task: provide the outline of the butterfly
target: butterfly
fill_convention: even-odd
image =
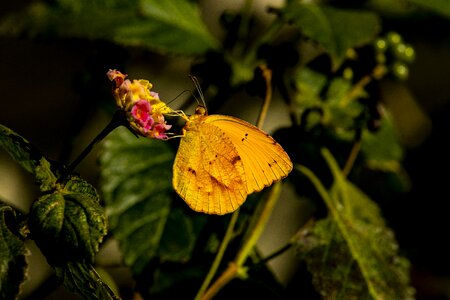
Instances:
[[[204,213],[221,215],[233,212],[243,204],[249,194],[256,192],[287,176],[292,169],[293,165],[288,155],[278,143],[268,134],[251,124],[238,118],[224,115],[208,115],[204,106],[199,105],[194,115],[184,116],[186,123],[183,129],[183,133],[173,166],[173,187],[180,197],[195,211]]]

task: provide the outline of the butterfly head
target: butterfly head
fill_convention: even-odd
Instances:
[[[195,115],[205,116],[207,115],[207,111],[206,107],[202,105],[198,105],[195,110]]]

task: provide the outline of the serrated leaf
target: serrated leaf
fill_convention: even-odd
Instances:
[[[106,224],[106,220],[103,209],[99,203],[99,198],[97,192],[92,186],[80,178],[72,176],[63,187],[56,190],[52,193],[41,196],[38,200],[34,202],[31,208],[29,218],[29,227],[33,238],[46,257],[50,264],[57,266],[61,265],[68,261],[81,260],[92,262],[102,240],[107,231]]]
[[[27,265],[26,257],[29,253],[28,249],[25,246],[24,241],[11,231],[11,227],[20,227],[16,223],[16,214],[13,208],[0,202],[0,299],[18,299],[21,290],[21,286],[26,278],[28,263]]]
[[[312,180],[325,202],[330,212],[330,216],[327,221],[319,222],[319,227],[312,232],[313,240],[306,241],[307,248],[312,256],[307,257],[314,277],[317,289],[327,299],[360,299],[364,298],[375,299],[414,299],[414,290],[409,283],[409,262],[398,254],[398,245],[391,230],[385,224],[377,205],[360,190],[344,178],[335,160],[327,150],[323,150],[323,154],[332,172],[334,179],[334,184],[328,192],[313,174],[309,172],[303,172]],[[322,260],[323,264],[318,267],[318,260]],[[348,274],[341,278],[344,271]],[[327,259],[332,259],[326,263]]]
[[[12,158],[28,172],[34,176],[35,180],[40,186],[41,191],[48,191],[52,189],[57,179],[54,173],[52,172],[50,164],[46,158],[42,155],[38,149],[31,144],[24,138],[12,130],[0,124],[0,146],[6,150]]]
[[[282,11],[283,17],[297,26],[305,36],[319,43],[330,55],[333,60],[334,70],[341,64],[345,57],[348,49],[361,46],[370,43],[380,31],[380,22],[376,14],[368,11],[359,10],[339,9],[328,6],[311,3],[301,3],[298,1],[290,1]]]
[[[102,279],[93,267],[93,266],[88,263],[82,262],[68,262],[60,266],[55,267],[57,277],[62,280],[65,287],[70,291],[78,295],[83,299],[90,300],[102,300],[113,299],[115,300],[120,299]]]
[[[118,128],[108,137],[104,144],[100,159],[102,170],[101,188],[105,199],[111,230],[119,242],[126,264],[130,266],[135,274],[139,274],[153,258],[157,257],[163,260],[182,262],[188,259],[193,248],[195,239],[195,230],[192,218],[188,218],[181,210],[171,208],[174,194],[172,186],[172,168],[174,157],[173,150],[163,141],[137,138],[124,128]]]
[[[172,53],[186,55],[202,54],[211,49],[217,47],[217,42],[207,29],[201,18],[197,4],[184,0],[148,1],[135,0],[125,1],[61,1],[50,4],[39,2],[30,4],[24,11],[9,15],[0,22],[0,35],[15,36],[25,35],[34,36],[49,36],[70,37],[106,40],[127,46],[142,46],[163,53]]]

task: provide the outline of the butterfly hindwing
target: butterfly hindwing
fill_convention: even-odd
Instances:
[[[245,201],[247,194],[243,162],[232,142],[220,128],[201,121],[196,120],[187,124],[185,128],[185,136],[181,139],[178,151],[175,160],[173,171],[173,184],[176,191],[193,210],[213,214],[222,214],[229,213],[235,210]]]

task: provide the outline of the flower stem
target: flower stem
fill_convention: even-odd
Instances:
[[[117,110],[113,116],[111,120],[105,127],[90,143],[79,155],[64,171],[60,177],[58,178],[57,183],[62,183],[74,170],[85,157],[91,152],[95,145],[101,141],[112,131],[116,128],[127,123],[124,122],[124,117],[121,111]]]

